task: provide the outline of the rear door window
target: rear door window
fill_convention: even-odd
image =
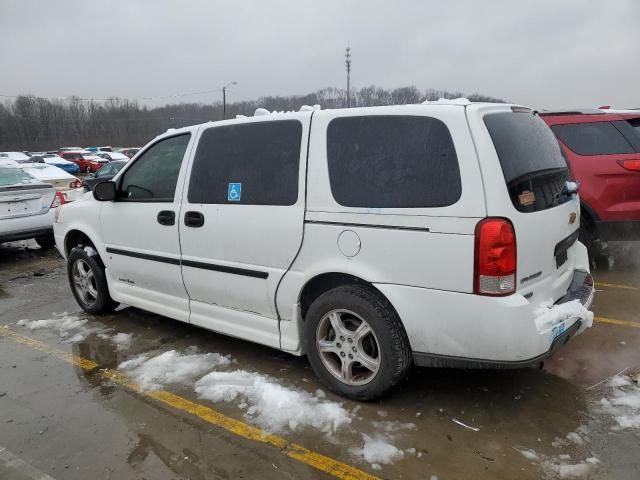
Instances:
[[[574,124],[555,125],[551,127],[556,136],[571,150],[580,155],[592,155],[625,154],[636,152],[631,142],[625,136],[623,132],[629,128],[625,121],[615,121],[613,122],[605,121],[603,122],[594,122]]]
[[[569,171],[557,140],[545,122],[536,114],[525,112],[499,112],[485,115],[484,120],[496,150],[512,202],[517,209],[523,212],[529,212],[547,209],[569,200],[572,196],[566,192],[565,184],[569,177]]]
[[[327,160],[332,194],[340,205],[348,207],[383,208],[417,208],[440,207],[454,204],[461,196],[461,179],[456,151],[448,128],[443,122],[435,118],[420,116],[358,116],[337,118],[330,122],[327,132]]]
[[[302,137],[302,124],[296,120],[258,122],[208,128],[202,133],[193,164],[188,194],[188,203],[213,204],[286,205],[294,205],[298,198],[299,169]]]

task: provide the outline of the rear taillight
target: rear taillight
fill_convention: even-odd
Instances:
[[[640,172],[640,160],[618,160],[617,163],[625,169],[631,171],[633,171]]]
[[[70,181],[69,187],[73,189],[75,188],[79,188],[83,186],[83,182],[79,179],[76,179],[71,182]]]
[[[515,231],[511,222],[503,218],[486,218],[477,224],[475,232],[475,259],[474,282],[474,293],[479,295],[496,296],[505,296],[514,293],[516,288],[516,274],[517,256]]]
[[[66,199],[65,195],[61,192],[56,192],[53,200],[50,206],[50,208],[55,208],[60,206],[66,203]]]

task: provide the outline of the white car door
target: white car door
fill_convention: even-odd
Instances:
[[[274,299],[278,284],[295,257],[302,241],[304,214],[304,196],[307,141],[311,113],[296,113],[229,122],[203,129],[195,153],[189,181],[185,185],[182,215],[179,228],[182,251],[182,269],[185,286],[190,297],[191,323],[224,333],[272,346],[279,346],[279,331]]]
[[[105,259],[111,295],[115,300],[184,321],[188,321],[188,297],[182,281],[180,262],[180,245],[177,224],[180,212],[180,202],[186,169],[186,161],[192,136],[190,131],[161,139],[151,145],[117,177],[117,191],[116,200],[103,203],[100,213],[101,228],[107,254]]]

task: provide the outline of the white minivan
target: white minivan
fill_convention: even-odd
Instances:
[[[459,102],[452,103],[324,110],[312,109],[227,120],[167,131],[150,142],[113,180],[95,185],[93,194],[60,209],[54,227],[58,250],[67,258],[71,289],[81,308],[92,313],[110,312],[120,302],[201,327],[307,357],[320,380],[333,391],[355,399],[371,399],[394,387],[412,366],[507,368],[539,364],[589,323],[594,290],[585,247],[578,242],[579,198],[555,136],[534,111],[516,105]],[[572,302],[575,306],[550,321],[539,321],[548,306]]]

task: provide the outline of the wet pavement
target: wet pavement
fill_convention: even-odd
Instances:
[[[112,315],[95,317],[82,314],[69,291],[64,263],[55,251],[43,251],[29,241],[0,246],[0,324],[17,335],[0,335],[0,479],[36,478],[34,470],[56,479],[112,478],[117,479],[309,479],[314,478],[499,479],[579,478],[640,479],[640,428],[615,429],[613,416],[601,413],[597,402],[611,394],[606,379],[618,373],[640,373],[640,260],[633,244],[611,245],[612,267],[594,272],[598,289],[594,311],[597,317],[594,327],[569,343],[542,370],[478,371],[415,369],[398,391],[380,401],[358,404],[327,393],[324,402],[338,402],[352,416],[351,423],[329,434],[312,427],[279,430],[271,443],[254,438],[240,425],[253,425],[237,402],[212,402],[196,397],[192,384],[163,386],[176,397],[169,404],[108,378],[120,363],[143,353],[155,355],[169,350],[215,352],[235,358],[237,368],[270,376],[283,386],[315,394],[320,387],[305,360],[128,307]],[[17,321],[48,319],[63,312],[89,321],[85,325],[96,330],[78,342],[68,342],[55,329],[28,330]],[[403,453],[391,463],[376,465],[357,452],[363,447],[363,433],[373,438],[381,436]],[[132,334],[131,346],[122,349],[99,332]],[[97,369],[72,363],[66,352],[96,363]],[[3,457],[2,448],[9,452],[14,462]],[[231,428],[229,419],[244,422]],[[311,453],[294,453],[303,446]],[[192,409],[194,403],[205,410]]]

